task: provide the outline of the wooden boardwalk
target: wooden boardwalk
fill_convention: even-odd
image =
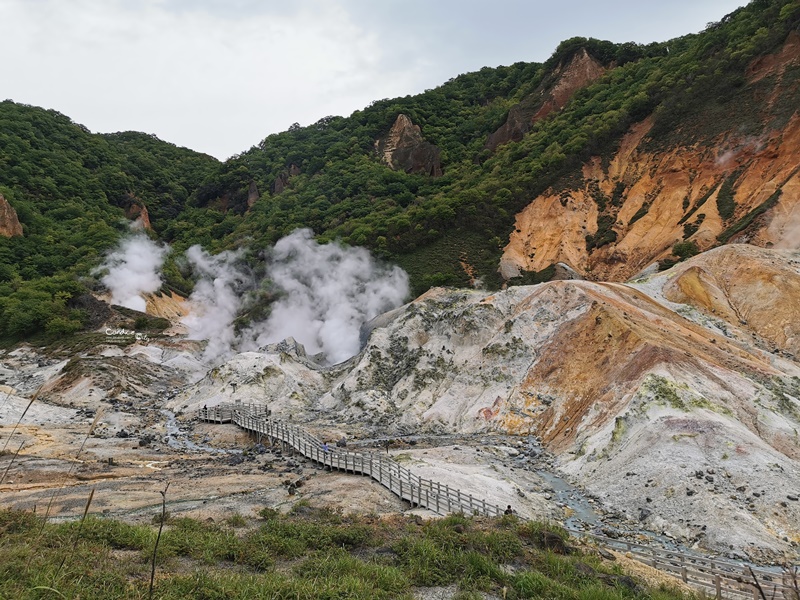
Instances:
[[[411,505],[425,508],[441,515],[461,512],[472,515],[497,516],[504,514],[504,509],[442,484],[418,477],[386,455],[348,451],[337,447],[323,448],[323,442],[300,427],[287,424],[266,418],[265,407],[256,405],[226,405],[200,410],[200,420],[218,423],[232,422],[253,434],[259,442],[266,439],[284,444],[305,457],[332,470],[368,476],[381,484],[402,500],[408,501]]]
[[[265,405],[247,404],[224,404],[213,407],[200,409],[198,416],[200,420],[216,423],[233,423],[251,433],[258,442],[279,443],[310,460],[333,470],[370,477],[412,506],[422,507],[441,515],[453,513],[494,517],[505,514],[503,508],[434,481],[421,478],[383,454],[354,452],[335,447],[324,448],[322,441],[299,427],[268,418]],[[746,566],[741,563],[666,550],[610,538],[587,532],[570,532],[576,536],[610,549],[624,552],[646,564],[673,575],[712,598],[739,600],[759,599],[760,595]],[[759,568],[753,568],[768,598],[779,600],[798,600],[787,575]]]

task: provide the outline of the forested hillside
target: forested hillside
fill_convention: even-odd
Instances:
[[[800,26],[799,0],[757,0],[693,35],[645,46],[576,38],[563,42],[545,63],[518,63],[461,75],[421,95],[379,100],[347,117],[329,116],[307,127],[296,125],[223,163],[139,133],[94,135],[57,113],[6,102],[0,104],[0,191],[16,210],[25,230],[23,237],[0,238],[0,336],[20,336],[45,328],[54,332],[80,327],[80,313],[70,312],[67,300],[81,289],[79,281],[127,226],[124,213],[133,204],[147,208],[155,234],[179,251],[198,242],[213,252],[246,245],[252,256],[298,227],[310,227],[321,240],[337,239],[366,247],[408,270],[415,294],[435,285],[471,285],[478,279],[493,289],[503,283],[497,268],[519,212],[541,194],[592,184],[583,180],[582,168],[594,157],[606,166],[633,125],[650,119],[642,145],[657,153],[676,144],[712,144],[719,134],[729,130],[754,137],[785,126],[798,107],[798,69],[787,69],[769,91],[750,84],[746,73],[755,59],[778,51]],[[631,189],[621,180],[608,182],[612,191],[588,191],[598,206],[580,243],[591,256],[617,239],[619,211]],[[538,264],[509,283],[536,282],[552,276],[551,264]],[[398,158],[422,148],[435,166],[403,165]],[[775,93],[766,112],[759,107],[764,93]],[[400,147],[413,137],[416,148]]]
[[[18,337],[42,331],[61,334],[83,328],[84,314],[70,307],[70,300],[84,291],[86,282],[81,280],[99,263],[104,253],[130,226],[124,210],[135,203],[148,207],[153,228],[157,232],[181,211],[188,196],[218,163],[213,158],[165,143],[150,135],[135,133],[96,135],[57,112],[5,101],[0,104],[0,192],[15,210],[23,229],[22,236],[0,237],[0,336]]]
[[[459,76],[418,96],[381,100],[347,118],[331,117],[266,138],[257,146],[227,162],[198,190],[189,209],[167,234],[179,239],[198,239],[219,249],[251,240],[258,246],[269,245],[298,226],[309,226],[324,239],[339,237],[352,244],[368,246],[409,270],[416,293],[436,284],[469,285],[471,273],[488,285],[499,286],[497,263],[514,225],[514,214],[551,185],[566,186],[580,174],[581,167],[593,154],[610,158],[628,127],[651,115],[655,122],[645,142],[655,147],[713,139],[720,131],[739,130],[755,136],[770,127],[781,127],[794,110],[793,98],[784,98],[770,122],[764,122],[753,108],[752,90],[746,84],[745,71],[755,57],[776,51],[800,22],[800,3],[786,0],[759,0],[709,25],[703,33],[645,46],[574,38],[561,44],[546,64],[521,63]],[[563,109],[535,122],[520,141],[511,141],[492,151],[486,146],[490,135],[506,121],[513,106],[548,91],[556,82],[560,71],[582,48],[606,70],[603,76],[577,92]],[[390,169],[376,155],[375,144],[402,112],[420,127],[424,138],[441,149],[442,178]],[[608,223],[601,223],[593,246],[601,246],[614,236]],[[247,211],[246,198],[254,186],[260,199]]]

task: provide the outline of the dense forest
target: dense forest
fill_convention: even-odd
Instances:
[[[0,192],[15,210],[23,229],[23,236],[7,238],[0,236],[0,336],[17,338],[43,331],[60,334],[76,331],[84,326],[85,314],[71,306],[70,300],[84,292],[91,283],[88,278],[92,269],[100,263],[104,254],[130,228],[124,209],[134,200],[148,207],[154,228],[162,228],[179,215],[192,192],[218,167],[217,159],[168,144],[148,135],[137,133],[95,135],[60,113],[5,101],[0,104]]]
[[[0,103],[0,191],[16,210],[25,232],[22,237],[0,238],[0,337],[16,338],[44,330],[57,334],[82,328],[83,316],[69,301],[93,284],[87,275],[129,226],[125,214],[132,203],[148,207],[153,235],[170,244],[176,254],[197,242],[213,252],[245,246],[252,257],[298,227],[311,227],[321,241],[337,239],[365,247],[408,270],[415,294],[435,285],[466,285],[476,276],[488,287],[500,286],[497,262],[514,224],[514,215],[535,196],[580,174],[580,166],[591,156],[609,156],[631,125],[651,115],[654,121],[648,143],[654,145],[705,139],[732,126],[753,132],[782,123],[760,123],[745,110],[738,110],[736,124],[730,122],[731,107],[748,106],[745,70],[754,57],[775,51],[800,24],[800,3],[796,0],[755,0],[694,35],[646,45],[574,38],[561,43],[546,63],[518,63],[461,75],[419,95],[377,101],[347,117],[329,116],[307,127],[295,125],[223,163],[140,133],[93,134],[61,114],[8,101]],[[560,69],[583,50],[606,69],[605,74],[576,93],[563,108],[534,123],[521,139],[490,148],[486,140],[506,122],[513,108],[552,86]],[[391,169],[377,156],[376,141],[387,134],[400,113],[406,115],[439,150],[442,176]],[[167,282],[185,289],[184,277],[171,263]],[[518,282],[539,282],[550,273],[529,273]],[[602,228],[591,245],[603,245]],[[786,105],[778,121],[796,109]]]

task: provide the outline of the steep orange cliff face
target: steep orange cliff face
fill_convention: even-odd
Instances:
[[[16,211],[0,193],[0,236],[8,237],[23,236],[23,229],[18,219]]]
[[[755,141],[730,137],[711,145],[680,147],[662,153],[642,151],[638,145],[650,127],[649,121],[639,124],[629,132],[611,163],[605,168],[598,159],[583,166],[584,188],[541,195],[517,215],[515,232],[511,236],[502,259],[506,273],[514,268],[539,271],[556,262],[565,262],[589,279],[626,280],[658,259],[668,257],[675,242],[691,239],[702,251],[716,244],[718,235],[766,201],[780,188],[781,194],[776,204],[736,238],[756,245],[780,248],[797,248],[800,242],[800,116],[795,115],[784,130],[771,132],[768,137]],[[588,252],[585,237],[598,234],[598,207],[589,184],[593,181],[606,198],[611,198],[617,186],[624,186],[624,195],[613,225],[616,241]],[[733,177],[734,216],[726,220],[720,216],[716,201],[725,179]]]
[[[167,295],[162,293],[148,294],[145,297],[147,314],[172,320],[173,321],[178,321],[189,314],[191,309],[186,298],[173,291]]]
[[[148,230],[152,230],[152,226],[150,220],[147,208],[143,203],[137,201],[130,204],[126,210],[126,217],[132,221],[134,221],[143,229]]]
[[[758,246],[790,249],[800,247],[800,114],[796,112],[782,128],[767,128],[757,138],[734,130],[707,141],[655,150],[647,138],[653,124],[650,118],[632,127],[609,162],[597,157],[584,164],[582,184],[549,191],[534,199],[516,218],[516,225],[501,260],[500,270],[507,279],[525,271],[539,271],[556,262],[566,263],[588,279],[624,281],[654,262],[669,257],[676,242],[692,241],[703,251],[723,242],[745,241]],[[768,76],[779,83],[787,66],[800,64],[800,36],[792,35],[780,52],[754,63],[748,71],[751,83]],[[719,210],[720,193],[733,200],[731,215]],[[762,109],[766,115],[773,98],[768,97]],[[772,95],[782,92],[776,83]]]
[[[122,199],[122,207],[125,213],[126,218],[133,222],[132,226],[141,229],[148,230],[152,230],[149,214],[145,203],[140,199],[131,193],[126,193]]]

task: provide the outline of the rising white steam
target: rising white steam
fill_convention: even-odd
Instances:
[[[252,278],[240,264],[240,252],[223,252],[213,257],[196,244],[186,251],[186,257],[198,280],[189,299],[192,306],[192,312],[181,321],[187,327],[190,339],[209,340],[204,353],[204,359],[211,361],[226,355],[237,345],[237,341],[233,323],[242,305],[243,294],[252,286]]]
[[[271,286],[281,297],[271,308],[271,314],[267,321],[252,324],[246,331],[237,332],[233,323],[257,285],[255,279],[243,265],[239,253],[224,252],[213,257],[196,245],[186,252],[187,259],[198,279],[190,299],[193,313],[183,319],[191,339],[209,340],[203,358],[213,362],[236,351],[252,350],[291,337],[303,344],[309,354],[324,353],[326,363],[335,364],[355,355],[360,349],[360,327],[374,317],[401,304],[409,294],[408,277],[400,268],[380,265],[365,248],[351,248],[332,243],[320,246],[314,239],[310,229],[297,231],[279,241],[265,259],[265,272]]]
[[[162,280],[159,273],[167,252],[166,248],[155,243],[143,234],[139,233],[123,239],[117,248],[109,254],[104,263],[94,273],[108,271],[100,280],[112,293],[111,303],[144,312],[147,304],[141,294],[155,292],[162,286]]]
[[[366,249],[346,247],[333,243],[322,245],[315,241],[311,230],[306,229],[297,231],[277,242],[269,259],[267,272],[275,286],[285,294],[272,308],[271,316],[266,322],[256,327],[260,332],[256,341],[259,346],[292,337],[303,344],[310,354],[324,353],[328,363],[335,364],[355,355],[360,349],[359,333],[362,325],[376,316],[401,304],[409,295],[408,276],[402,269],[383,265],[377,262]]]

